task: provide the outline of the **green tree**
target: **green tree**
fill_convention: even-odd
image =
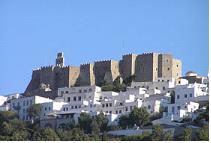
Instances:
[[[162,141],[163,137],[163,128],[159,125],[154,125],[152,129],[152,137],[151,135],[152,139],[152,140],[157,141]]]
[[[202,127],[202,129],[201,127],[197,133],[197,138],[198,140],[207,141],[209,140],[209,127],[206,125]]]
[[[130,119],[128,115],[121,115],[119,119],[119,126],[124,129],[127,127],[131,126],[131,124]]]
[[[25,122],[21,121],[17,119],[14,119],[8,122],[3,122],[1,126],[0,136],[1,136],[0,138],[3,140],[11,141],[11,140],[15,141],[19,141],[28,140],[29,138],[29,132],[27,130]]]
[[[136,78],[136,76],[134,75],[132,75],[128,77],[123,80],[123,83],[127,86],[131,86],[131,82],[133,82]]]
[[[1,125],[4,121],[8,122],[13,119],[17,119],[18,117],[17,113],[12,111],[0,111],[0,123]]]
[[[34,104],[30,106],[27,110],[27,112],[31,119],[32,119],[31,122],[34,123],[34,120],[40,117],[41,109],[41,105],[39,104]]]
[[[136,135],[126,136],[122,138],[122,141],[150,141],[151,140],[150,137],[150,133],[146,132],[144,132],[144,133],[140,135]]]
[[[67,130],[59,129],[58,128],[57,133],[62,141],[86,141],[90,140],[90,137],[86,134],[85,134],[82,132],[84,131],[79,128],[74,128],[70,130]]]
[[[132,124],[136,124],[138,126],[142,127],[149,122],[149,118],[150,116],[146,109],[147,108],[141,108],[143,107],[139,108],[135,107],[131,112],[129,115],[129,117],[131,121]]]
[[[191,141],[192,135],[192,129],[190,128],[185,128],[183,132],[183,136],[182,140],[187,141]]]
[[[98,135],[100,132],[100,127],[99,127],[97,122],[94,118],[91,123],[91,132],[93,135],[96,134]]]
[[[101,87],[102,91],[113,91],[113,87],[114,88],[112,84],[108,84],[104,85]]]
[[[40,134],[37,135],[37,139],[35,140],[42,141],[59,141],[60,139],[56,132],[52,129],[50,128],[45,128],[40,130]]]
[[[85,113],[81,113],[78,121],[80,128],[83,129],[85,133],[91,133],[91,125],[90,127],[92,120],[92,118],[89,114]]]
[[[100,111],[100,115],[99,113],[95,118],[99,127],[100,127],[100,131],[103,132],[107,129],[108,122],[109,122],[107,117],[101,112]]]
[[[163,137],[163,141],[172,141],[173,140],[173,136],[171,132],[168,132],[164,133]]]

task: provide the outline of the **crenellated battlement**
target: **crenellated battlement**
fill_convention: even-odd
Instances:
[[[108,65],[109,63],[109,66],[112,62],[112,60],[103,60],[101,61],[96,61],[95,60],[94,65]]]
[[[80,64],[80,68],[81,66],[85,66],[94,65],[91,63],[82,63],[84,64]]]
[[[133,56],[137,54],[130,53],[129,54],[125,54],[121,56],[124,57]]]

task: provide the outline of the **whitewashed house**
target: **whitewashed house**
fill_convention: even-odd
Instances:
[[[38,96],[26,96],[16,99],[12,99],[11,102],[10,106],[11,110],[16,111],[18,114],[20,119],[24,120],[28,121],[26,120],[31,120],[31,119],[28,114],[27,111],[28,108],[34,104],[39,104],[47,102],[52,102],[52,100],[51,99]]]
[[[192,118],[193,116],[194,111],[196,111],[199,107],[199,103],[189,101],[187,102],[179,102],[172,104],[167,104],[169,105],[165,106],[166,108],[166,112],[163,113],[163,117],[166,118],[166,117],[170,117],[171,121],[180,121],[185,118],[188,117],[188,118]]]

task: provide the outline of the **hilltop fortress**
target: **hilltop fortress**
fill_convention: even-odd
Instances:
[[[100,86],[104,82],[108,83],[112,83],[120,75],[123,80],[135,74],[135,81],[140,82],[146,82],[155,81],[159,78],[171,79],[173,78],[177,79],[177,78],[181,77],[182,66],[182,62],[178,59],[174,59],[171,54],[149,53],[139,54],[141,55],[131,54],[123,55],[121,61],[108,60],[100,61],[96,61],[93,63],[81,64],[80,67],[65,66],[64,61],[64,57],[63,53],[58,53],[57,56],[55,65],[44,67],[34,70],[33,69],[32,78],[24,93],[25,96],[38,95],[53,98],[57,96],[57,92],[58,88],[64,87],[81,86],[92,85],[96,85]]]

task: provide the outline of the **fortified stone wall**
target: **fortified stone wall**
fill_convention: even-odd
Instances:
[[[159,54],[159,64],[158,77],[169,78],[173,77],[172,76],[173,66],[172,68],[173,63],[173,59],[172,55],[168,54]]]
[[[146,53],[139,55],[132,54],[124,55],[120,61],[109,60],[99,61],[94,62],[94,64],[89,63],[80,65],[80,67],[64,66],[64,60],[63,53],[57,53],[56,66],[52,66],[42,67],[40,69],[34,70],[33,69],[32,78],[28,86],[25,91],[24,95],[40,94],[48,96],[52,93],[53,95],[57,90],[58,88],[63,87],[69,87],[78,85],[82,86],[89,85],[100,85],[104,82],[111,83],[119,76],[120,76],[124,79],[132,75],[136,74],[136,81],[142,82],[153,81],[157,80],[157,78],[173,78],[177,79],[177,78],[181,77],[182,65],[182,61],[175,59],[173,59],[172,55],[168,54],[150,53]]]
[[[93,72],[94,68],[94,65],[90,63],[86,64],[84,64],[80,65],[80,74],[79,79],[80,77],[79,81],[81,86],[90,85],[95,85],[95,81],[94,70]]]
[[[102,81],[107,81],[105,82],[110,83],[116,79],[116,77],[120,75],[119,70],[119,62],[111,60],[107,60],[103,61],[98,61],[94,62],[94,69],[95,81],[96,85],[101,85],[102,83]]]
[[[39,94],[38,89],[40,89],[41,84],[44,84],[52,91],[56,90],[61,87],[67,87],[74,86],[76,81],[78,78],[80,71],[81,70],[77,67],[73,67],[69,66],[65,67],[54,66],[50,66],[48,67],[40,67],[42,68],[34,71],[33,70],[32,78],[25,92],[25,94],[31,93],[35,94]],[[36,92],[31,92],[34,90],[36,90]]]
[[[153,81],[153,64],[154,66],[153,59],[153,55],[155,54],[151,53],[143,53],[145,54],[138,55],[136,61],[136,68],[135,73],[136,77],[136,81],[146,82],[147,81]]]
[[[120,72],[123,78],[124,79],[130,76],[135,74],[135,64],[137,56],[138,55],[132,54],[126,54],[128,55],[123,55],[119,65],[120,69]]]

